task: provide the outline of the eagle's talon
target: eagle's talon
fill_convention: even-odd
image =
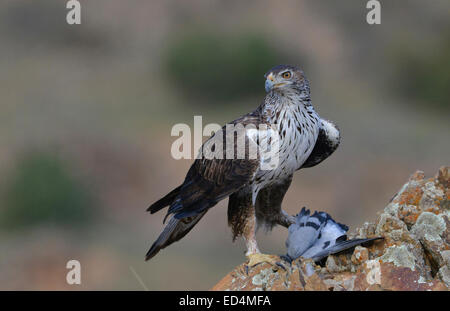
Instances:
[[[266,254],[256,253],[255,254],[251,254],[247,255],[249,261],[247,265],[247,267],[253,267],[259,264],[263,263],[267,263],[271,265],[278,270],[280,258],[279,256]],[[284,266],[283,269],[285,269]]]
[[[280,267],[285,271],[287,271],[286,267],[280,262],[276,262],[276,264],[279,268]]]
[[[280,255],[279,257],[285,262],[289,263],[289,265],[292,265],[292,261],[294,261],[287,255]]]

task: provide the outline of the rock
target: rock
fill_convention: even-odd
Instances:
[[[355,265],[361,264],[369,259],[369,252],[367,248],[361,246],[357,246],[355,249],[351,258],[352,263]]]
[[[373,223],[367,222],[353,232],[348,234],[350,238],[368,238],[380,235],[386,239],[373,242],[371,245],[358,246],[352,251],[329,256],[323,266],[316,265],[312,260],[300,258],[290,264],[283,262],[287,269],[274,268],[268,264],[263,264],[248,269],[245,263],[237,267],[212,288],[212,290],[338,290],[448,290],[450,286],[450,184],[449,167],[442,167],[434,178],[426,179],[423,172],[415,172],[379,215],[377,221]]]
[[[391,262],[397,267],[407,267],[414,271],[416,265],[414,256],[408,249],[405,245],[395,246],[395,245],[386,249],[385,253],[380,257],[380,262]]]

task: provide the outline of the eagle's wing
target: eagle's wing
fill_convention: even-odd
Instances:
[[[336,150],[339,145],[340,141],[340,132],[337,126],[332,122],[327,120],[321,119],[321,125],[316,143],[310,155],[304,163],[299,169],[312,167],[320,163],[327,158]]]
[[[153,257],[162,249],[184,237],[198,222],[211,207],[224,198],[244,187],[252,180],[259,166],[259,158],[257,153],[255,158],[249,158],[248,149],[251,143],[245,131],[237,131],[234,139],[234,151],[236,155],[239,138],[244,140],[247,153],[244,158],[219,159],[203,157],[196,159],[188,172],[183,184],[172,191],[164,197],[153,204],[147,209],[153,214],[169,205],[165,220],[170,214],[174,214],[158,238],[151,247],[146,256],[147,260]],[[203,144],[202,151],[209,152],[222,146],[225,157],[226,153],[226,125],[223,129],[221,137],[217,132]],[[245,128],[246,124],[254,124],[257,128],[261,121],[258,112],[254,112],[234,121],[234,124],[242,124]],[[204,148],[209,147],[209,151]]]
[[[187,217],[182,219],[178,219],[174,217],[171,218],[158,238],[152,245],[146,255],[146,260],[148,260],[155,256],[160,250],[177,241],[184,237],[200,220],[206,213],[206,210],[199,214],[191,217]]]
[[[167,215],[174,214],[176,218],[180,219],[198,214],[208,209],[224,198],[244,187],[253,179],[260,163],[258,155],[253,159],[248,157],[248,147],[252,142],[247,136],[245,131],[237,131],[232,134],[234,137],[234,152],[236,156],[239,141],[245,140],[246,153],[244,158],[240,159],[234,155],[231,159],[226,159],[226,136],[231,133],[226,133],[226,127],[223,127],[221,135],[217,132],[203,144],[202,149],[205,154],[218,146],[223,148],[223,159],[201,157],[195,161],[188,172],[184,182],[181,187],[178,195],[170,206]],[[252,123],[257,127],[260,121],[258,113],[252,113],[234,121],[233,124],[241,124],[245,126]]]

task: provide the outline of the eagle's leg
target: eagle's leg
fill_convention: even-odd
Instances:
[[[280,211],[277,221],[278,224],[284,227],[288,228],[290,225],[295,223],[295,217],[290,215],[283,210]]]
[[[252,267],[264,262],[269,264],[277,268],[280,267],[285,268],[280,262],[280,257],[276,255],[264,254],[261,253],[258,247],[256,239],[256,228],[257,230],[256,218],[254,212],[252,216],[247,218],[243,232],[243,236],[245,240],[247,249],[246,256],[249,261],[247,266]]]
[[[257,228],[255,215],[254,208],[251,208],[251,211],[245,220],[245,222],[242,234],[244,238],[246,245],[247,250],[246,255],[248,257],[251,255],[260,253],[260,251],[257,244],[256,237],[256,228]]]
[[[228,207],[228,221],[233,233],[233,241],[237,236],[242,236],[245,240],[247,251],[245,254],[249,261],[247,267],[256,265],[260,263],[266,262],[274,266],[285,268],[279,263],[280,259],[278,256],[261,254],[256,241],[257,221],[256,212],[252,200],[252,190],[247,188],[231,195]]]

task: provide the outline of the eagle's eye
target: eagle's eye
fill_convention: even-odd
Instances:
[[[289,71],[285,71],[287,72],[282,73],[282,77],[285,79],[287,79],[291,78],[291,72]]]

